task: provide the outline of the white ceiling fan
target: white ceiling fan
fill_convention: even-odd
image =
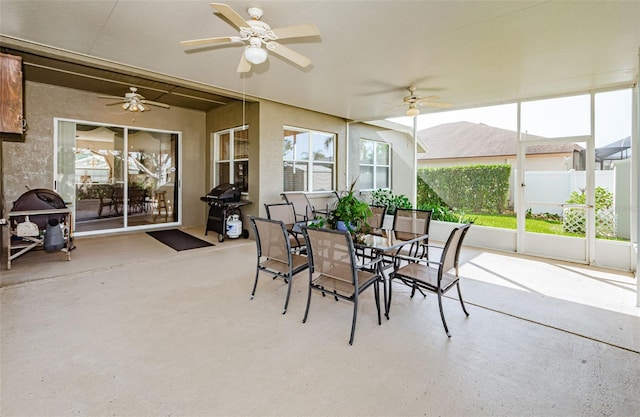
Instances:
[[[417,108],[420,106],[428,106],[435,107],[448,108],[452,107],[452,104],[448,103],[432,101],[433,100],[439,100],[441,97],[430,95],[432,96],[428,96],[422,97],[415,94],[416,88],[415,86],[410,86],[406,89],[411,93],[403,98],[403,106],[408,104],[408,108],[405,115],[412,117],[416,116],[420,114],[420,109]]]
[[[132,112],[142,112],[150,110],[149,104],[151,105],[169,109],[169,105],[145,99],[145,98],[137,92],[137,87],[129,87],[130,92],[126,93],[124,97],[104,96],[99,96],[99,98],[112,99],[117,99],[118,101],[106,104],[108,106],[122,104],[122,109]]]
[[[305,68],[311,64],[310,59],[277,42],[277,40],[316,36],[320,34],[316,26],[312,24],[303,24],[273,29],[266,23],[260,20],[263,13],[261,9],[253,7],[248,9],[251,20],[246,20],[228,5],[217,3],[209,4],[240,32],[239,36],[217,37],[182,41],[181,45],[188,47],[228,43],[242,43],[247,45],[241,58],[236,71],[243,73],[250,71],[252,64],[257,65],[267,61],[267,50],[277,54],[301,67]]]

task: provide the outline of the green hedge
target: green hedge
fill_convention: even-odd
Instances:
[[[466,211],[480,213],[503,213],[507,207],[511,166],[506,164],[498,165],[482,165],[460,166],[437,168],[422,168],[418,170],[417,187],[418,194],[417,199],[418,206],[424,205],[431,206],[446,206],[456,211]]]

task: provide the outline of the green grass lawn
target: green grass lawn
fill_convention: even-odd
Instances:
[[[531,219],[527,218],[525,221],[525,228],[527,232],[541,233],[574,236],[581,236],[576,234],[563,232],[562,223],[561,221],[540,219]],[[467,214],[471,218],[475,218],[474,224],[478,225],[511,229],[517,229],[517,224],[515,215],[505,215],[471,214]]]

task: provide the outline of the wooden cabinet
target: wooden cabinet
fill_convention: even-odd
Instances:
[[[26,125],[23,113],[24,108],[23,103],[23,92],[22,59],[20,56],[16,56],[0,53],[0,132],[5,138],[5,134],[23,135]]]

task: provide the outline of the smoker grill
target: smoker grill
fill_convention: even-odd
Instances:
[[[228,217],[234,214],[238,214],[242,220],[241,207],[252,203],[246,200],[240,200],[241,192],[239,187],[233,184],[221,184],[214,188],[206,195],[201,197],[200,200],[206,202],[210,206],[206,223],[205,236],[210,230],[218,233],[218,241],[223,242],[225,238],[227,230],[227,221]],[[249,233],[247,229],[242,229],[242,235],[245,239],[249,237]]]
[[[22,194],[18,199],[13,202],[11,212],[39,210],[46,210],[68,208],[60,195],[53,191],[48,189],[32,189]],[[53,218],[57,219],[60,223],[64,221],[64,215],[32,215],[28,217],[30,221],[37,224],[40,230],[45,230],[48,220]],[[18,223],[25,221],[24,217],[14,217],[13,220]]]

